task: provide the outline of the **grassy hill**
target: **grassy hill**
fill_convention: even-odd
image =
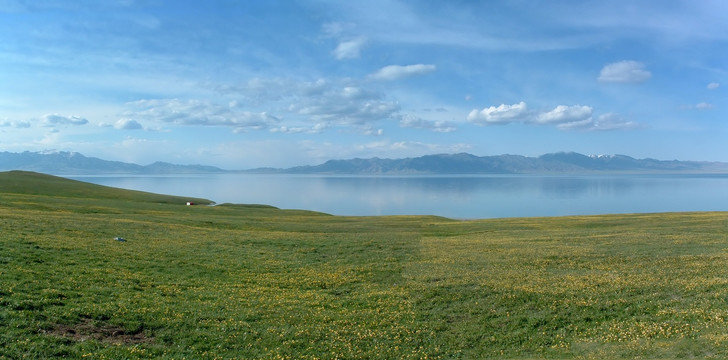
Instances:
[[[33,173],[0,173],[0,327],[0,359],[65,357],[107,359],[130,358],[367,359],[378,358],[627,358],[728,358],[728,213],[682,213],[456,221],[435,217],[341,217],[255,205],[179,206],[181,198],[107,188]]]
[[[73,198],[116,200],[123,200],[139,202],[163,203],[184,205],[189,201],[199,204],[213,204],[210,200],[204,199],[155,194],[146,192],[126,190],[88,183],[34,172],[22,171],[0,172],[0,192],[7,193]]]

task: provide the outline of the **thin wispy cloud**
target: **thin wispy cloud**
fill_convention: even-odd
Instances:
[[[333,54],[336,59],[341,60],[352,59],[359,58],[362,50],[366,44],[366,39],[362,37],[358,38],[348,40],[341,41],[333,51]]]
[[[409,128],[425,129],[443,133],[453,132],[457,129],[455,124],[451,121],[431,120],[424,119],[411,114],[398,115],[400,127]]]
[[[695,107],[696,109],[701,110],[708,110],[713,108],[714,107],[713,104],[712,104],[705,102],[701,102],[695,105]]]
[[[246,111],[241,111],[227,105],[219,104],[207,101],[171,99],[152,99],[150,100],[141,100],[125,104],[127,109],[122,114],[128,118],[142,120],[152,123],[157,123],[163,126],[167,125],[188,126],[207,126],[228,127],[238,131],[266,129],[280,120],[264,112],[259,113]],[[132,120],[131,126],[135,126],[136,120]]]
[[[360,81],[352,79],[340,79],[308,81],[297,81],[293,79],[265,79],[257,78],[239,86],[221,88],[221,91],[231,96],[241,96],[243,101],[258,107],[264,107],[289,120],[289,124],[276,127],[275,132],[282,133],[318,133],[332,127],[353,126],[358,128],[365,125],[388,119],[397,113],[401,108],[398,102],[387,98],[380,91],[368,88]],[[308,124],[316,124],[313,128]]]
[[[414,76],[421,75],[433,72],[437,69],[435,65],[427,64],[416,64],[412,65],[389,65],[382,68],[370,75],[370,78],[377,80],[390,81],[401,79]]]
[[[292,127],[286,126],[274,127],[270,129],[271,132],[278,133],[301,134],[316,134],[320,133],[325,130],[330,126],[325,123],[319,123],[309,127]]]
[[[0,127],[9,127],[21,129],[28,128],[32,127],[30,121],[10,121],[6,120],[4,121],[0,121]]]
[[[625,120],[617,114],[611,113],[607,113],[599,116],[595,119],[591,118],[579,121],[569,122],[558,124],[557,127],[562,130],[600,131],[617,131],[641,129],[644,128],[644,125],[634,121]]]
[[[43,116],[43,123],[47,126],[68,125],[72,125],[76,126],[81,125],[85,125],[89,123],[87,119],[77,116],[65,116],[54,114],[48,114]]]
[[[625,60],[605,65],[602,69],[598,78],[598,80],[602,82],[621,83],[642,83],[648,80],[652,75],[650,71],[646,70],[645,64],[635,61],[629,60]]]

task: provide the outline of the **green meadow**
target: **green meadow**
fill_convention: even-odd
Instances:
[[[543,218],[518,218],[463,221],[421,216],[369,217],[342,217],[300,210],[283,210],[263,205],[204,205],[210,201],[115,189],[27,172],[0,172],[0,359],[47,358],[135,359],[140,358],[197,359],[325,359],[638,358],[728,358],[728,212],[640,214]],[[188,200],[202,205],[186,206]]]

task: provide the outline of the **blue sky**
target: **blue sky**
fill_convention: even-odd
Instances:
[[[0,151],[74,151],[101,158],[147,164],[155,161],[213,165],[229,169],[316,164],[332,159],[363,157],[403,158],[428,154],[467,152],[477,155],[516,154],[534,156],[563,150],[592,154],[617,154],[662,159],[728,161],[728,105],[728,1],[678,1],[407,1],[385,0],[351,1],[270,1],[0,0]]]

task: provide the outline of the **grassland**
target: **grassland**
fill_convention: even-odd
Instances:
[[[213,359],[219,358],[276,359],[583,358],[728,358],[728,213],[680,213],[457,221],[434,217],[345,217],[251,205],[183,206],[190,199],[105,188],[32,173],[0,172],[0,359],[68,357],[103,359],[136,358]]]

